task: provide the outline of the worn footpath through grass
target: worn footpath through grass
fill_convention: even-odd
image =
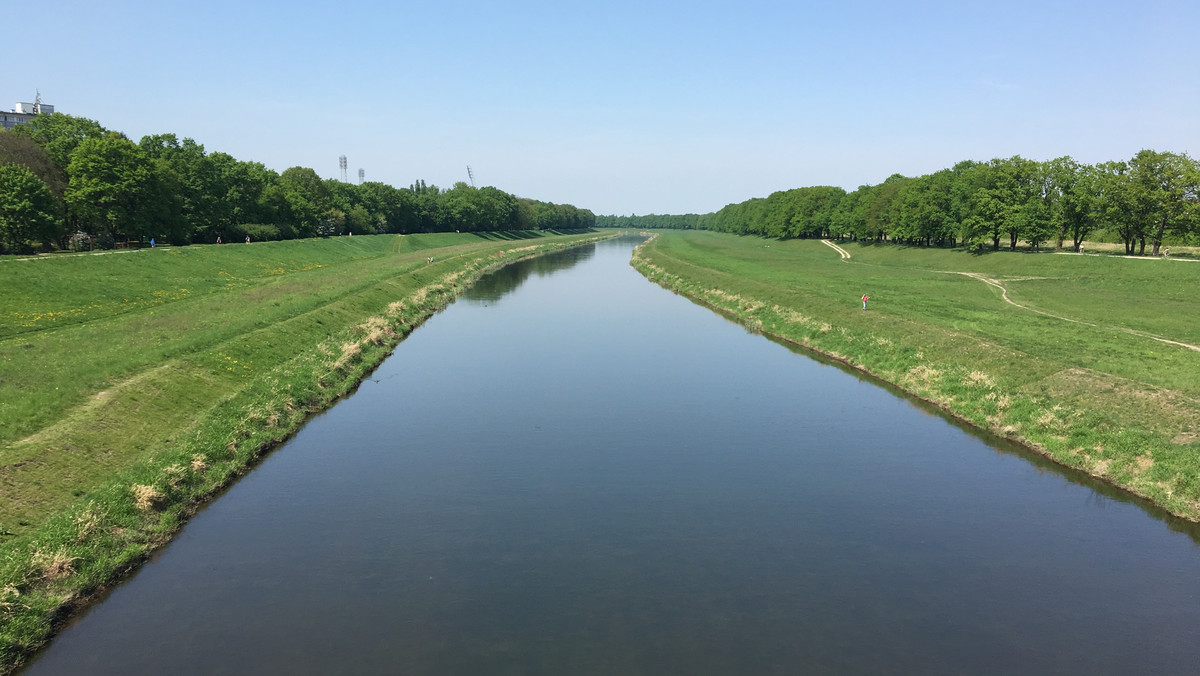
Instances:
[[[778,241],[713,232],[664,232],[635,251],[633,265],[651,280],[728,315],[754,329],[817,351],[887,381],[975,426],[1019,442],[1065,466],[1079,469],[1192,521],[1200,521],[1200,373],[1200,301],[1195,295],[1200,266],[1183,261],[1004,253],[983,254],[834,241],[846,255],[817,240]],[[870,296],[867,312],[860,308],[863,294]]]
[[[194,509],[294,431],[310,416],[349,391],[390,352],[402,337],[485,272],[517,260],[610,236],[591,233],[541,235],[531,232],[522,240],[451,234],[351,237],[322,240],[152,249],[124,255],[0,261],[0,474],[0,674],[12,669],[50,636],[62,619],[168,539]]]

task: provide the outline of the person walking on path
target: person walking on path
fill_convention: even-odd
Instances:
[[[869,296],[865,294],[862,297],[862,309],[865,311],[867,308],[867,302],[869,298]]]

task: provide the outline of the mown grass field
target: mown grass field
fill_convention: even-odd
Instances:
[[[317,412],[354,387],[405,335],[483,273],[521,258],[610,236],[588,233],[542,235],[528,232],[524,238],[447,234],[380,236],[148,249],[133,252],[0,261],[0,493],[0,674],[11,669],[50,635],[59,620],[171,536],[192,510]]]
[[[652,280],[736,318],[748,326],[826,354],[884,379],[980,428],[1019,441],[1063,465],[1076,468],[1154,502],[1177,516],[1200,521],[1200,300],[1197,296],[1200,261],[1045,253],[986,253],[838,242],[848,257],[818,240],[779,241],[706,232],[664,232],[635,252],[634,265]],[[861,310],[861,295],[870,295],[867,311]]]

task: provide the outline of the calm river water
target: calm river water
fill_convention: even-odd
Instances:
[[[356,393],[316,419],[188,524],[177,540],[58,637],[27,674],[229,673],[564,674],[766,674],[937,673],[1192,674],[1200,667],[1200,549],[1196,530],[1110,496],[993,441],[984,440],[871,382],[768,341],[644,280],[628,264],[633,241],[625,239],[513,266],[492,276],[408,338]]]

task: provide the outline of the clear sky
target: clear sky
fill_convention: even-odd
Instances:
[[[1084,163],[1130,158],[1142,147],[1200,155],[1200,4],[1197,0],[945,2],[703,2],[504,2],[324,2],[41,0],[8,4],[0,18],[0,40],[5,46],[0,108],[33,99],[35,88],[60,112],[87,117],[138,140],[145,134],[172,132],[243,160],[257,160],[278,171],[300,164],[335,179],[339,154],[348,156],[351,181],[362,167],[367,178],[405,187],[417,178],[448,188],[474,170],[476,182],[539,200],[571,203],[602,214],[711,212],[729,203],[800,186],[876,184],[891,174],[922,175],[963,161],[1017,155],[1042,161],[1067,154]]]

